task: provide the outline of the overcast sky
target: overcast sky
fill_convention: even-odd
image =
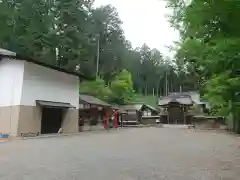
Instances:
[[[94,6],[96,7],[104,5],[110,4],[117,8],[121,19],[123,22],[123,27],[125,34],[126,38],[131,41],[133,47],[138,47],[145,43],[152,48],[156,48],[166,55],[172,55],[166,47],[173,44],[172,42],[178,39],[178,33],[171,28],[165,15],[169,13],[169,10],[165,8],[165,2],[162,0],[102,0],[95,0]]]

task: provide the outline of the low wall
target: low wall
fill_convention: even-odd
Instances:
[[[157,123],[157,119],[160,124],[160,116],[142,116],[141,120],[141,124],[144,125],[156,125]]]
[[[196,129],[226,129],[226,125],[223,123],[225,122],[223,118],[222,120],[222,117],[208,116],[194,116],[194,119],[192,124],[194,125]]]
[[[196,129],[225,129],[228,128],[224,125],[223,125],[220,123],[212,121],[205,121],[201,122],[195,122],[194,124]]]
[[[142,119],[141,124],[146,125],[153,125],[157,124],[156,121],[156,119],[154,118],[148,118],[146,119]]]

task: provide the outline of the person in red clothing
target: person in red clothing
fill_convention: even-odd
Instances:
[[[114,110],[114,128],[118,129],[116,128],[118,128],[118,123],[119,125],[118,118],[119,117],[118,113],[119,115],[118,110]]]
[[[107,129],[109,128],[109,123],[110,113],[108,109],[106,112],[106,119],[104,121],[104,128]]]

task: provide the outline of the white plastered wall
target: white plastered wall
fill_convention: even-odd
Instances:
[[[70,103],[78,109],[79,107],[79,96],[78,92],[79,86],[79,82],[78,77],[61,72],[25,61],[20,60],[16,60],[4,58],[0,62],[0,132],[8,133],[14,136],[17,134],[19,125],[19,109],[20,111],[19,105],[30,106],[36,106],[36,100],[40,100],[60,102]]]
[[[24,69],[23,87],[21,101],[21,105],[30,106],[36,106],[36,100],[43,100],[47,101],[60,102],[69,103],[74,106],[78,109],[79,107],[79,79],[78,77],[48,68],[29,62],[25,62]]]
[[[0,62],[0,133],[8,133],[14,135],[18,134],[17,133],[18,121],[19,111],[18,113],[19,108],[15,106],[19,106],[22,92],[23,77],[24,67],[24,61],[14,60],[6,58],[3,58]]]
[[[10,60],[5,58],[0,61],[0,107],[9,106],[20,105],[20,102],[22,90],[23,79],[24,65],[24,61],[14,60]]]

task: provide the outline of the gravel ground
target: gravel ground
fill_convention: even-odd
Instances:
[[[69,137],[21,140],[0,144],[0,151],[1,155],[0,162],[0,179],[3,180],[240,180],[240,138],[220,133],[208,132],[195,132],[191,130],[159,128],[137,128],[109,132],[89,133],[84,133],[80,135]]]

